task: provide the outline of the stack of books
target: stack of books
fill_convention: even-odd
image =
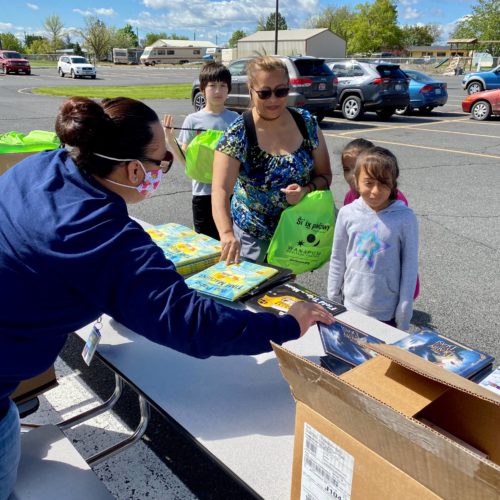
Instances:
[[[269,266],[265,266],[248,261],[244,261],[238,264],[227,265],[224,260],[186,279],[186,284],[191,288],[203,294],[211,297],[233,302],[240,299],[250,291],[273,277],[279,273],[279,269]]]
[[[406,350],[459,375],[474,381],[480,381],[491,371],[494,358],[490,355],[467,346],[431,330],[421,330],[412,334],[393,329],[389,335],[385,338],[368,334],[348,326],[337,320],[330,326],[319,324],[320,335],[326,355],[320,358],[321,365],[338,375],[378,355],[370,349],[370,344],[386,343],[394,345]],[[401,334],[399,339],[390,338],[394,331]]]
[[[163,251],[167,259],[173,262],[176,268],[177,272],[184,276],[203,270],[219,261],[221,253],[221,246],[219,241],[202,234],[197,233],[193,230],[180,224],[173,223],[169,223],[150,228],[145,230],[153,240]]]

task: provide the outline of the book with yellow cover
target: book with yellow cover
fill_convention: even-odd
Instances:
[[[236,301],[247,292],[278,273],[278,269],[261,265],[252,262],[244,261],[238,264],[226,265],[226,262],[220,262],[186,279],[186,283],[189,287],[207,295],[230,301]]]
[[[146,229],[146,231],[153,240],[163,251],[167,259],[173,262],[178,272],[183,275],[187,275],[204,269],[219,261],[221,253],[221,246],[219,241],[202,234],[197,233],[193,230],[185,226],[174,223],[169,223]]]

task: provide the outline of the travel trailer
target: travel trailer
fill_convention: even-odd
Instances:
[[[214,43],[206,41],[178,40],[162,39],[157,41],[152,45],[145,48],[143,53],[140,58],[140,62],[146,66],[160,64],[180,64],[192,62],[202,62],[207,54],[210,55],[220,54],[220,50]]]

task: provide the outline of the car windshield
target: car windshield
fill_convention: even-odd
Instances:
[[[21,54],[20,54],[17,52],[11,51],[13,52],[4,52],[3,54],[4,58],[16,59],[20,59],[22,58]]]
[[[398,79],[406,79],[406,76],[404,72],[398,67],[400,66],[388,66],[378,65],[377,70],[381,76],[381,77],[385,78]]]
[[[72,63],[79,64],[86,64],[87,62],[87,60],[85,58],[81,57],[72,57],[71,60]]]
[[[326,64],[323,60],[315,60],[299,59],[294,61],[294,63],[297,68],[300,75],[303,76],[332,76],[332,71]]]
[[[431,77],[423,73],[417,71],[411,70],[413,71],[405,71],[406,74],[413,80],[420,83],[424,83],[434,81]]]

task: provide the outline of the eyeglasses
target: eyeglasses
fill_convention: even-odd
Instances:
[[[174,156],[173,155],[170,151],[166,150],[163,160],[162,158],[161,160],[149,158],[143,158],[143,160],[154,164],[162,170],[163,174],[165,174],[170,170],[174,160]]]
[[[257,90],[252,88],[251,91],[252,90],[258,95],[259,99],[263,100],[267,100],[271,97],[273,93],[278,98],[283,98],[287,96],[288,96],[290,89],[289,87],[280,87],[273,89],[269,89]]]

